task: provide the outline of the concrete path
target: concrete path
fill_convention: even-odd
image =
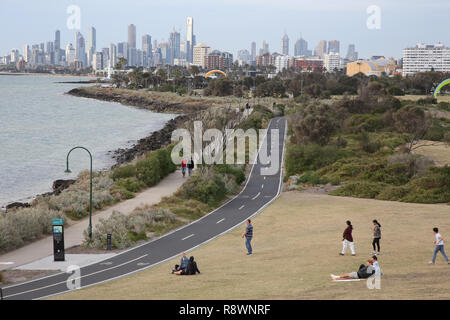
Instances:
[[[98,222],[100,218],[107,218],[111,215],[113,211],[119,211],[124,214],[129,214],[137,207],[143,205],[151,205],[160,202],[163,197],[169,196],[179,189],[185,180],[182,178],[181,171],[176,171],[165,178],[157,185],[142,192],[132,199],[124,201],[102,211],[95,213],[92,218],[93,229]],[[24,264],[53,255],[53,240],[52,235],[0,256],[0,270],[12,269]],[[83,242],[83,231],[88,228],[90,219],[86,218],[68,227],[64,230],[65,248],[68,248],[79,245]]]

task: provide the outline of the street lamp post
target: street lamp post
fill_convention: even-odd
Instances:
[[[90,242],[92,239],[92,190],[93,172],[92,168],[93,160],[92,155],[89,150],[84,147],[78,146],[73,148],[68,152],[66,162],[67,160],[67,166],[65,172],[65,173],[69,173],[73,172],[69,169],[69,156],[72,151],[76,149],[82,149],[88,152],[88,153],[90,157],[90,194],[89,215],[89,230],[88,228]]]

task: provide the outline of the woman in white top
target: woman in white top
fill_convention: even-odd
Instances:
[[[431,264],[434,264],[436,259],[437,253],[440,251],[447,263],[450,264],[450,262],[444,250],[444,240],[439,232],[438,228],[434,227],[436,228],[433,228],[433,232],[435,233],[435,238],[436,238],[435,242],[434,242],[436,246],[434,251],[432,260],[428,262]]]

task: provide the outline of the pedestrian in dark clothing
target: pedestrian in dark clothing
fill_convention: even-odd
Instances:
[[[194,162],[192,158],[192,156],[187,166],[188,168],[188,175],[191,176],[192,171],[194,168]]]
[[[374,224],[373,233],[373,240],[372,244],[374,252],[373,250],[373,253],[375,255],[379,255],[380,253],[380,247],[381,231],[381,227],[380,223],[376,220],[373,220],[373,226]],[[377,248],[378,250],[375,249]]]
[[[247,221],[247,224],[246,231],[243,233],[242,238],[246,237],[246,246],[248,251],[247,255],[251,255],[252,254],[252,250],[251,241],[253,237],[253,227],[249,218]]]
[[[340,254],[340,255],[344,255],[347,248],[349,246],[351,250],[352,255],[355,256],[355,252],[353,239],[352,234],[353,227],[351,223],[351,221],[346,221],[347,227],[344,231],[343,236],[343,248],[341,253]]]
[[[200,273],[199,269],[198,269],[196,261],[194,261],[194,257],[192,256],[191,256],[188,261],[186,269],[176,272],[173,274],[180,275],[195,275],[196,273]]]

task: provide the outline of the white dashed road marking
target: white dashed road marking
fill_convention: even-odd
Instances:
[[[244,205],[243,205],[237,210],[240,210],[246,206]]]
[[[195,235],[193,234],[190,235],[180,240],[185,240]]]
[[[224,218],[220,220],[215,223],[218,224],[224,221],[226,219]]]

